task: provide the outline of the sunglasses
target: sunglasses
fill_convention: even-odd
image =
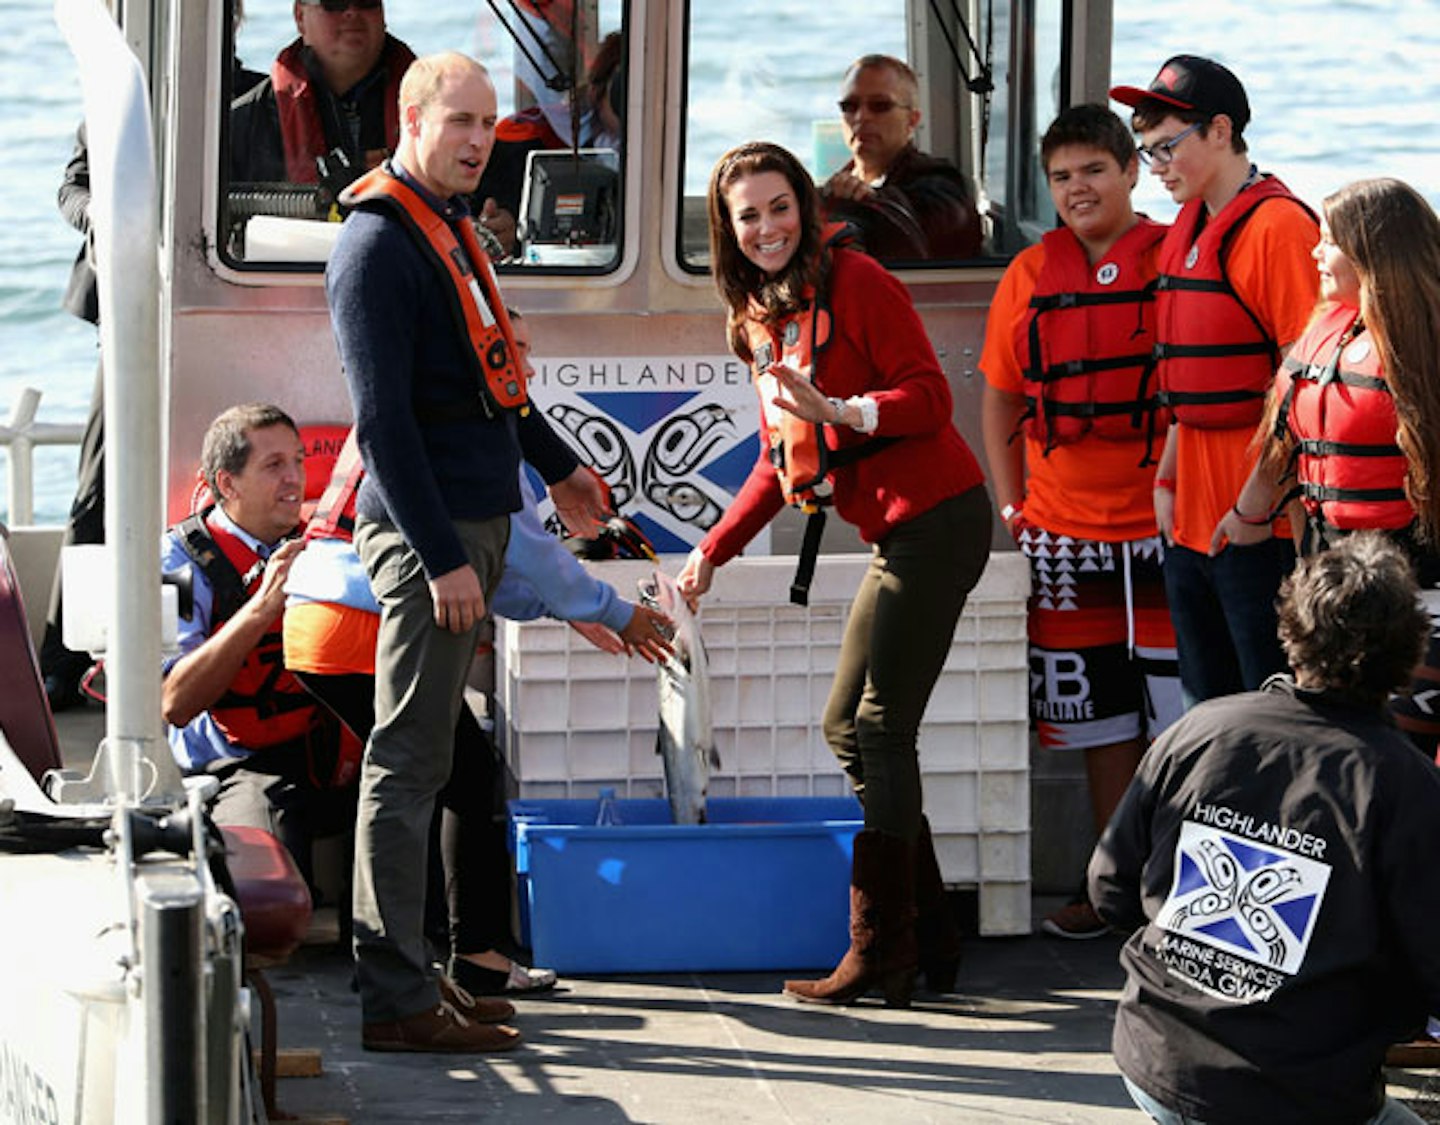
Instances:
[[[870,113],[877,116],[886,114],[897,108],[910,109],[909,105],[897,102],[889,98],[880,96],[866,98],[846,97],[837,103],[842,115],[849,117],[855,117],[862,107]]]
[[[327,13],[342,13],[352,8],[358,10],[375,10],[381,8],[384,0],[299,0],[304,6],[319,6]]]

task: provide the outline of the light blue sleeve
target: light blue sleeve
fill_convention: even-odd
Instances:
[[[199,648],[210,635],[213,609],[213,591],[203,571],[196,567],[175,532],[167,532],[162,542],[161,567],[165,575],[183,575],[189,573],[193,599],[193,609],[190,618],[179,618],[177,631],[178,653],[164,657],[161,674],[167,674],[180,659]],[[243,757],[246,752],[230,744],[207,711],[197,715],[185,728],[166,724],[167,739],[173,756],[182,769],[200,771],[213,761]]]
[[[511,515],[511,531],[501,582],[492,596],[491,607],[496,615],[519,621],[548,616],[567,621],[597,621],[618,632],[628,624],[634,607],[620,598],[612,586],[590,575],[579,561],[557,537],[546,531],[538,516],[536,497],[523,464],[520,473],[522,508]]]

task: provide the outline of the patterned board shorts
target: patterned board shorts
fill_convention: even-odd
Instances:
[[[1055,534],[1024,522],[1022,517],[1014,527],[1020,549],[1030,561],[1032,588],[1028,611],[1031,716],[1043,747],[1062,749],[1083,749],[1139,739],[1148,741],[1179,717],[1183,709],[1178,672],[1175,637],[1166,603],[1162,570],[1163,546],[1158,536],[1112,543]]]

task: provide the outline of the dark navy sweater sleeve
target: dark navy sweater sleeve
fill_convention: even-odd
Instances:
[[[580,463],[572,449],[555,432],[541,412],[533,407],[519,419],[519,436],[525,460],[537,470],[548,484],[554,484],[570,475]]]

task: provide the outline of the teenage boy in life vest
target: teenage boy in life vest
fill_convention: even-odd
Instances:
[[[1180,675],[1187,704],[1253,688],[1287,667],[1278,639],[1274,604],[1280,581],[1294,566],[1295,553],[1286,519],[1274,520],[1274,537],[1252,546],[1229,545],[1211,556],[1212,535],[1252,468],[1256,454],[1252,442],[1271,380],[1285,350],[1302,333],[1315,304],[1319,282],[1310,253],[1318,238],[1318,225],[1310,210],[1274,177],[1260,172],[1249,157],[1242,133],[1250,119],[1249,101],[1236,75],[1212,60],[1182,54],[1167,61],[1148,88],[1112,88],[1112,98],[1135,109],[1131,125],[1141,138],[1140,156],[1182,208],[1160,249],[1157,291],[1157,366],[1161,403],[1172,415],[1155,481],[1155,516],[1166,543],[1165,584],[1178,644]],[[1271,513],[1246,513],[1252,519],[1270,523]]]
[[[212,422],[204,438],[200,470],[216,502],[168,530],[162,544],[162,570],[178,580],[183,590],[177,656],[165,662],[162,707],[171,747],[182,768],[219,777],[220,791],[211,813],[217,823],[264,828],[282,840],[313,887],[309,845],[314,837],[346,832],[354,820],[356,743],[347,747],[341,727],[283,667],[281,646],[285,579],[302,546],[300,508],[304,490],[304,450],[295,422],[276,406],[253,404],[230,408]]]
[[[1043,749],[1083,752],[1096,832],[1103,831],[1150,740],[1182,712],[1173,633],[1164,597],[1162,554],[1151,496],[1155,467],[1145,465],[1147,422],[1155,404],[1147,378],[1154,341],[1153,279],[1164,226],[1134,213],[1130,196],[1139,174],[1135,143],[1123,121],[1102,105],[1080,105],[1064,110],[1042,137],[1041,155],[1060,226],[1017,256],[1006,271],[990,307],[983,355],[982,429],[994,493],[1007,528],[1031,563],[1032,591],[1028,606],[1031,714]],[[1044,931],[1065,938],[1097,937],[1108,930],[1083,896],[1042,921]]]

